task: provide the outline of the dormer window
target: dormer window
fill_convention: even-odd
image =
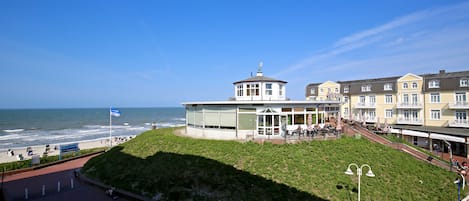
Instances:
[[[440,84],[439,80],[431,80],[428,84],[428,88],[439,88],[440,86]]]
[[[315,94],[316,93],[314,88],[311,88],[310,90],[310,94]]]
[[[279,85],[279,96],[283,96],[283,85]]]
[[[349,93],[349,86],[345,86],[344,89],[344,93]]]
[[[412,83],[412,88],[415,89],[417,88],[417,83],[415,82]]]
[[[469,85],[469,79],[461,79],[460,82],[460,87],[468,87]]]
[[[387,91],[392,90],[392,83],[388,83],[384,84],[384,90]]]
[[[362,85],[361,90],[363,92],[367,92],[371,91],[371,85],[369,84],[365,85]]]
[[[403,89],[408,89],[408,83],[403,83]]]

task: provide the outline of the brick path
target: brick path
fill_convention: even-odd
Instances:
[[[104,190],[95,186],[85,183],[74,177],[73,171],[82,167],[88,160],[97,155],[92,155],[51,166],[40,169],[20,173],[12,175],[5,176],[3,185],[6,201],[25,200],[25,188],[28,188],[28,200],[42,201],[45,200],[57,201],[61,200],[74,201],[88,200],[89,201],[112,200],[110,196],[105,195]],[[45,185],[45,191],[46,195],[42,197],[42,186]],[[71,181],[73,179],[74,188],[72,190]],[[60,192],[58,192],[58,182],[60,182]],[[128,199],[120,198],[118,200],[126,200]]]

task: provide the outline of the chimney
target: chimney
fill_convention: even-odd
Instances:
[[[445,70],[439,70],[439,74],[442,75],[440,74],[445,74]]]

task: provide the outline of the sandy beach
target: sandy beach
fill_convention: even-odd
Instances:
[[[46,145],[38,145],[34,146],[30,146],[34,154],[28,157],[27,151],[27,147],[10,148],[14,154],[13,156],[9,155],[8,150],[2,150],[3,153],[0,153],[0,163],[4,163],[18,161],[18,156],[20,153],[23,157],[23,160],[27,160],[32,158],[33,155],[38,155],[41,157],[46,150]],[[80,150],[103,147],[109,147],[109,139],[98,139],[94,140],[90,140],[77,142],[73,142],[57,144],[49,144],[49,150],[47,154],[50,156],[57,155],[60,153],[59,147],[62,145],[77,143]],[[114,146],[125,142],[129,140],[134,138],[136,136],[129,136],[125,137],[114,138],[112,144]],[[57,147],[57,149],[54,148]]]

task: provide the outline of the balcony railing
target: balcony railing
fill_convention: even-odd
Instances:
[[[423,124],[423,120],[421,119],[413,119],[399,118],[397,121],[398,124],[408,124],[417,125],[421,125]]]
[[[450,103],[449,106],[450,109],[469,109],[469,103],[467,102],[453,102],[455,103]]]
[[[414,109],[419,109],[423,108],[423,104],[420,102],[398,102],[397,104],[397,108],[404,109],[404,108],[407,109],[409,108]]]
[[[367,122],[370,122],[375,123],[377,121],[376,118],[377,117],[369,117],[365,118],[366,123]]]
[[[355,104],[355,108],[376,108],[376,103],[372,102],[360,102]]]
[[[462,127],[469,128],[469,124],[468,120],[455,120],[449,123],[450,128],[451,127]]]

